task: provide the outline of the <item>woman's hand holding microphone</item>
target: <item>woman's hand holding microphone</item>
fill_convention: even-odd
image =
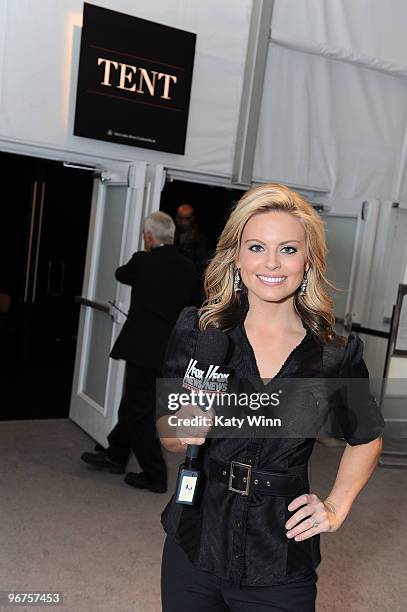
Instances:
[[[176,413],[176,415],[178,422],[175,432],[175,436],[185,447],[189,445],[200,445],[204,444],[207,435],[211,428],[212,428],[215,414],[213,407],[206,411],[193,404],[188,404],[181,407]]]

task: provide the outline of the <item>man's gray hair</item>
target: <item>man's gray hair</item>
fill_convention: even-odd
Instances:
[[[174,244],[175,224],[172,218],[164,212],[158,211],[150,214],[144,221],[144,230],[152,233],[154,237],[159,243],[170,244]]]

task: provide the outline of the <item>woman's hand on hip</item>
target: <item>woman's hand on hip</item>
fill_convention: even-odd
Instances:
[[[305,540],[319,533],[336,531],[341,525],[336,513],[334,505],[330,502],[324,502],[313,492],[308,494],[304,494],[293,500],[288,506],[288,510],[292,512],[296,511],[289,519],[284,526],[288,529],[286,536],[297,541]]]

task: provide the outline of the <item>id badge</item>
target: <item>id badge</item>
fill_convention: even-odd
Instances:
[[[182,463],[179,470],[175,497],[176,503],[190,505],[194,505],[196,498],[200,473],[200,471],[196,469],[186,469]]]

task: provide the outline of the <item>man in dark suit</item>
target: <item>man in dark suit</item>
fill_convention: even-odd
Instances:
[[[93,467],[123,474],[132,449],[142,469],[141,473],[128,473],[124,479],[129,485],[157,492],[165,492],[167,488],[167,472],[155,426],[155,392],[156,378],[160,376],[168,338],[180,312],[187,305],[196,304],[199,297],[196,269],[191,261],[179,253],[174,245],[175,225],[170,216],[162,212],[154,212],[146,218],[143,232],[146,251],[135,253],[127,264],[118,268],[115,275],[118,281],[132,287],[130,308],[127,319],[113,347],[110,356],[115,359],[124,359],[126,363],[126,374],[124,390],[118,414],[118,423],[108,436],[109,448],[96,453],[83,453],[82,460]]]

